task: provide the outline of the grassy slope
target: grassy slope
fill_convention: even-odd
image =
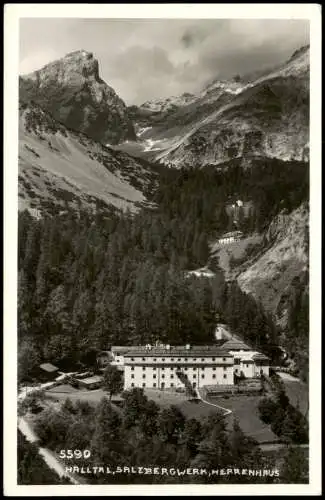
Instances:
[[[261,396],[254,396],[236,395],[227,399],[223,398],[209,398],[209,401],[229,409],[234,412],[227,417],[227,422],[230,429],[233,422],[233,418],[238,418],[239,423],[244,433],[254,438],[259,442],[270,441],[275,441],[279,438],[271,431],[270,426],[265,424],[260,420],[258,412],[258,404],[261,399]]]
[[[21,115],[19,131],[19,187],[20,209],[37,206],[40,199],[44,199],[57,203],[65,199],[76,202],[78,198],[84,204],[91,202],[91,198],[98,199],[105,203],[122,210],[126,209],[135,210],[137,205],[146,202],[143,192],[149,185],[151,172],[134,159],[122,153],[114,152],[87,138],[66,129],[64,134],[59,131],[54,132],[37,123],[33,130],[25,126],[26,112]],[[40,112],[36,119],[45,121],[50,119]]]

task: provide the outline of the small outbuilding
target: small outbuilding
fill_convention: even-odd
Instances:
[[[49,381],[53,380],[57,377],[59,368],[50,363],[44,363],[39,366],[41,378],[47,381]]]
[[[77,378],[75,379],[80,389],[86,389],[91,390],[100,388],[102,384],[103,378],[104,377],[97,375],[95,375],[90,377],[79,379]]]

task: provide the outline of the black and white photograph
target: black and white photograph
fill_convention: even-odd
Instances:
[[[36,494],[59,496],[63,494],[132,494],[248,494],[295,492],[305,494],[311,486],[320,494],[320,292],[320,273],[321,201],[320,119],[314,126],[312,110],[320,110],[320,6],[289,4],[289,14],[278,5],[253,5],[213,6],[193,4],[159,6],[162,16],[151,6],[120,6],[118,16],[112,7],[84,4],[69,6],[48,4],[17,6],[7,4],[7,14],[16,15],[11,34],[18,48],[11,53],[5,37],[8,77],[5,83],[8,128],[5,121],[5,234],[5,348],[4,355],[5,403],[8,407],[5,449],[10,450],[15,476],[7,490]],[[311,65],[316,69],[312,80]]]

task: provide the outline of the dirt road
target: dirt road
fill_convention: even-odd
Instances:
[[[69,477],[72,483],[76,485],[83,484],[83,482],[70,474],[65,472],[65,468],[63,464],[58,460],[52,451],[46,448],[39,447],[38,451],[49,468],[53,470],[61,477]],[[18,428],[30,443],[36,443],[38,439],[37,435],[36,435],[28,422],[22,416],[18,420]],[[26,388],[19,394],[18,399],[21,400],[28,394],[36,390],[39,390],[42,386],[40,387],[30,388]]]

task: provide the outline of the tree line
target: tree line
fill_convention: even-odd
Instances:
[[[57,452],[61,449],[90,450],[90,458],[78,460],[78,467],[87,466],[105,467],[109,464],[111,470],[118,466],[129,467],[176,467],[181,470],[189,467],[208,470],[233,468],[258,469],[275,469],[274,462],[262,454],[255,441],[244,434],[235,419],[229,430],[222,415],[213,412],[204,419],[186,418],[179,407],[173,406],[160,408],[154,401],[148,399],[142,389],[136,388],[123,393],[124,402],[121,408],[114,405],[107,398],[103,398],[95,407],[87,402],[66,400],[59,411],[51,406],[38,415],[34,430],[40,438],[40,445],[46,446]],[[252,480],[246,476],[165,476],[157,475],[145,476],[122,473],[114,476],[94,473],[87,475],[87,481],[91,484],[119,483],[201,483],[244,483]],[[282,477],[265,476],[254,478],[254,482],[270,483],[283,481]],[[304,482],[301,477],[298,482]]]

